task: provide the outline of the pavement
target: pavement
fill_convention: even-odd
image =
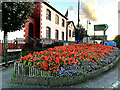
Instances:
[[[84,89],[82,88],[87,89],[104,89],[102,90],[106,89],[104,90],[118,89],[120,90],[120,59],[117,64],[112,68],[106,72],[103,73],[96,77],[93,78],[95,79],[92,79],[85,81],[81,83],[75,84],[77,85],[63,86],[56,87],[54,86],[55,87],[45,86],[29,85],[20,85],[14,84],[13,86],[10,82],[10,81],[11,73],[12,75],[14,69],[13,64],[10,64],[7,68],[3,67],[0,68],[0,81],[3,83],[0,83],[0,89],[2,88],[3,90],[6,89],[4,90],[9,89],[13,89],[11,90],[15,89],[16,90],[18,87],[19,89],[26,88],[73,88],[80,89],[78,88]]]

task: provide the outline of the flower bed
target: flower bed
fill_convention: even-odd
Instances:
[[[65,46],[57,46],[53,48],[49,48],[48,50],[39,52],[34,52],[33,54],[29,54],[23,57],[21,57],[19,63],[22,63],[29,66],[35,67],[37,69],[45,71],[49,73],[50,75],[55,74],[57,74],[54,76],[65,77],[76,76],[86,74],[89,72],[95,71],[96,70],[111,63],[114,58],[114,57],[118,56],[119,53],[115,51],[115,47],[107,46],[99,44],[91,44],[87,43],[87,44],[80,43],[78,44],[73,44]],[[113,57],[112,58],[109,56],[113,55]]]

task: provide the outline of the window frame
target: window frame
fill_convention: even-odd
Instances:
[[[51,21],[51,11],[48,9],[46,9],[46,19]],[[50,20],[47,16],[47,11],[49,11],[50,15]]]
[[[62,30],[62,39],[64,42],[64,32]]]
[[[58,24],[59,24],[59,17],[56,13],[55,15],[55,23]],[[57,19],[58,16],[58,21]],[[56,16],[57,16],[57,17],[56,18]],[[56,20],[57,20],[57,21],[56,22]]]
[[[62,19],[62,26],[65,27],[65,21],[66,20]]]
[[[46,30],[46,38],[49,39],[51,39],[51,28],[49,27],[47,25]],[[47,29],[49,28],[49,38],[47,36],[48,30]]]
[[[59,32],[56,28],[55,33],[55,39],[58,40],[59,40]],[[56,36],[56,30],[58,33],[57,39]]]
[[[69,28],[69,37],[71,37],[71,30]]]
[[[72,37],[75,37],[75,30],[73,30],[72,35]]]

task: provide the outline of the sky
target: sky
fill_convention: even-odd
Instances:
[[[84,25],[83,26],[87,31],[87,20],[90,20],[91,24],[89,25],[88,26],[88,34],[90,35],[94,35],[94,25],[101,24],[107,24],[109,26],[107,30],[106,29],[106,33],[108,36],[108,40],[113,40],[116,35],[118,35],[118,20],[120,23],[120,13],[118,16],[118,9],[120,9],[120,4],[118,8],[118,3],[120,0],[80,0],[80,24]],[[70,21],[74,21],[75,25],[77,24],[78,20],[78,7],[77,9],[78,5],[78,0],[46,0],[49,1],[50,6],[51,5],[64,15],[65,15],[65,14],[68,8],[68,20]],[[103,31],[96,31],[95,34],[98,35],[103,35]],[[3,32],[1,33],[0,31],[0,40],[3,36]],[[11,34],[7,37],[13,39],[11,36],[14,36],[12,35],[15,33]],[[15,32],[18,34],[19,34],[19,31]],[[119,31],[120,33],[120,30]]]
[[[90,20],[91,24],[92,25],[88,25],[88,33],[89,35],[93,35],[94,33],[94,25],[103,24],[107,24],[109,27],[107,31],[106,29],[106,33],[108,36],[108,40],[113,40],[114,38],[118,33],[118,1],[120,1],[120,0],[80,0],[80,24],[82,24],[87,30],[87,20]],[[65,15],[65,14],[68,8],[68,20],[73,21],[76,25],[78,21],[78,16],[77,12],[78,0],[48,0],[53,7],[54,7],[64,15]],[[98,35],[98,34],[103,35],[103,31],[96,31],[95,34]]]
[[[120,36],[120,0],[119,0],[118,5],[118,32]]]

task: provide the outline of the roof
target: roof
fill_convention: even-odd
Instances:
[[[44,0],[43,3],[49,7],[60,15],[66,19],[68,19],[68,18],[64,16],[66,15],[64,15],[57,10],[52,6],[46,2]]]
[[[76,28],[73,21],[67,21],[67,27],[71,22],[73,24],[74,28]]]

